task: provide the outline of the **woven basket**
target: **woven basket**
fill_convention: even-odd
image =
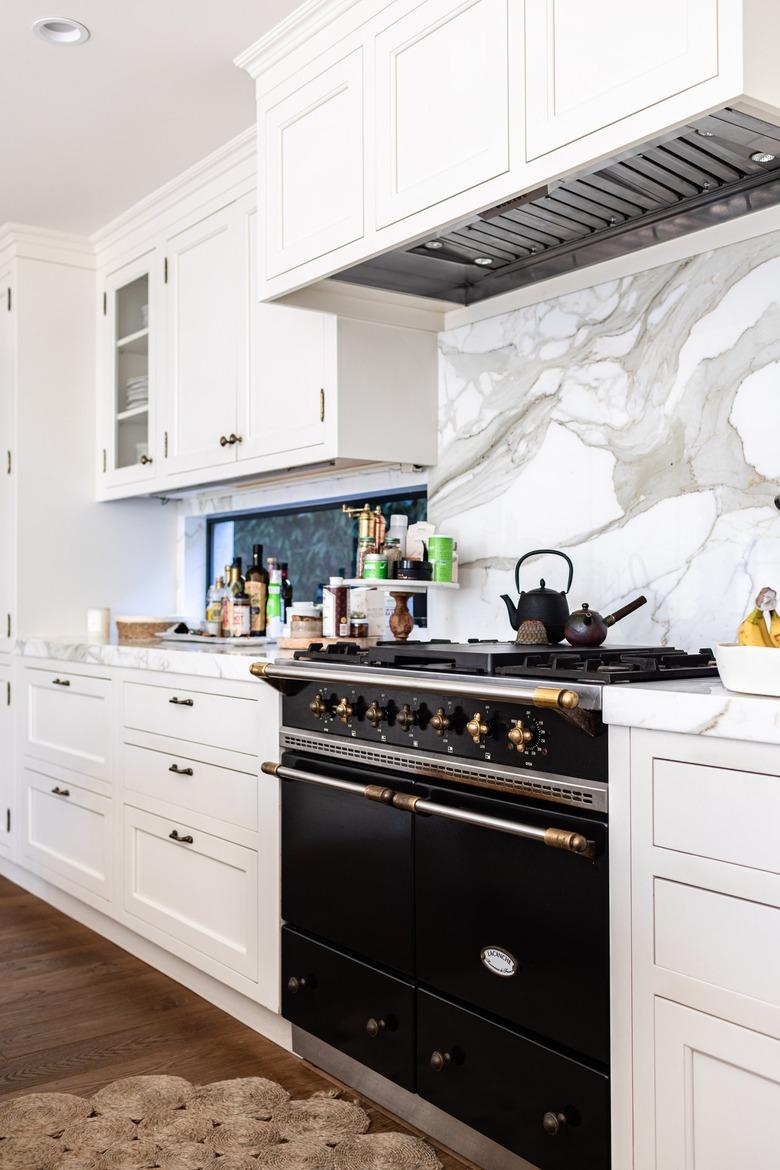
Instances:
[[[118,643],[125,644],[152,640],[157,633],[162,633],[177,623],[180,619],[173,617],[156,618],[152,617],[117,617],[116,622]]]
[[[334,1170],[334,1150],[318,1141],[302,1138],[262,1150],[255,1160],[255,1166],[260,1170]],[[223,1170],[218,1162],[216,1167]]]
[[[25,1137],[21,1136],[8,1138],[0,1143],[0,1167],[4,1170],[53,1170],[58,1165],[62,1149],[58,1141],[44,1135],[32,1135]]]
[[[71,1094],[59,1093],[34,1093],[22,1097],[18,1097],[0,1105],[0,1138],[27,1137],[36,1134],[57,1138],[69,1123],[88,1117],[92,1110],[91,1103],[85,1099]]]
[[[97,1114],[115,1114],[139,1122],[149,1113],[158,1113],[165,1109],[173,1109],[185,1104],[192,1094],[193,1088],[190,1082],[180,1077],[160,1075],[127,1077],[117,1080],[95,1093],[91,1103]]]
[[[307,1100],[294,1101],[274,1113],[273,1121],[279,1127],[283,1140],[292,1140],[302,1137],[319,1140],[328,1145],[334,1145],[349,1136],[366,1132],[371,1124],[368,1115],[358,1106],[341,1100],[315,1095]]]
[[[75,1151],[91,1151],[97,1153],[102,1153],[115,1144],[132,1141],[136,1135],[136,1126],[131,1119],[115,1115],[89,1117],[68,1125],[63,1132],[60,1141],[65,1149]],[[0,1167],[3,1162],[0,1157]]]
[[[229,1118],[223,1123],[213,1128],[205,1140],[205,1145],[216,1154],[221,1155],[240,1151],[254,1155],[263,1149],[280,1141],[280,1132],[272,1123],[264,1122],[249,1118],[236,1117]]]
[[[414,1136],[395,1133],[361,1135],[346,1139],[334,1149],[334,1170],[441,1170],[442,1165],[431,1148],[424,1142]]]
[[[207,1114],[216,1122],[235,1116],[251,1117],[261,1120],[269,1120],[274,1111],[286,1105],[291,1095],[275,1082],[259,1077],[250,1077],[215,1082],[196,1087],[187,1107],[201,1114]]]

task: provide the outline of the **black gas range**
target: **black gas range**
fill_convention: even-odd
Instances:
[[[608,736],[601,717],[603,688],[637,681],[716,674],[709,650],[691,655],[666,648],[628,647],[588,651],[487,642],[402,644],[313,646],[292,660],[257,664],[252,670],[283,693],[279,761],[265,761],[261,769],[281,793],[282,913],[282,1015],[293,1024],[293,1049],[490,1170],[608,1170],[610,1163],[610,1079]]]

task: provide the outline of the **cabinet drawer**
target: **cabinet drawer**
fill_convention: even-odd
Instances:
[[[285,1018],[389,1079],[410,1090],[414,1089],[414,992],[411,985],[284,928],[282,948],[282,1013]]]
[[[127,681],[124,686],[124,723],[126,727],[257,756],[259,742],[258,705],[256,700],[173,687],[165,687]]]
[[[698,764],[655,759],[653,763],[653,842],[658,847],[772,872],[780,874],[780,777]]]
[[[218,819],[254,832],[258,829],[258,780],[255,772],[239,772],[202,761],[190,755],[175,755],[126,743],[122,746],[122,768],[124,785],[127,790]]]
[[[27,712],[25,753],[42,760],[46,760],[105,781],[110,781],[110,680],[26,667],[24,672]]]
[[[430,993],[418,991],[417,1014],[418,1044],[418,1092],[433,1104],[526,1159],[540,1170],[602,1170],[609,1166],[610,1136],[609,1077]],[[559,1130],[554,1136],[544,1131],[546,1113],[558,1120]]]
[[[655,964],[659,967],[780,1007],[780,908],[666,880],[656,879],[654,889]]]
[[[22,773],[23,795],[23,853],[36,870],[40,867],[59,875],[95,894],[107,899],[111,897],[111,800],[47,776],[30,768],[25,768]]]
[[[125,907],[129,914],[154,929],[153,940],[179,954],[174,940],[255,982],[258,976],[258,885],[256,852],[180,823],[127,806],[123,808],[125,847]]]

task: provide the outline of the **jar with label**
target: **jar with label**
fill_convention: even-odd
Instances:
[[[383,554],[387,560],[387,574],[388,578],[393,579],[397,577],[397,568],[402,556],[401,544],[399,538],[388,535],[385,540],[383,548]]]
[[[295,638],[308,638],[315,639],[322,636],[323,630],[322,610],[320,606],[308,603],[294,603],[290,610],[290,637]]]
[[[322,633],[324,637],[336,637],[341,636],[341,624],[347,621],[347,635],[348,633],[347,608],[347,596],[348,590],[342,577],[332,576],[323,591],[323,607],[322,616],[323,626]]]
[[[383,580],[388,579],[388,559],[386,555],[374,552],[366,555],[364,559],[362,579],[376,579]]]
[[[357,639],[367,638],[369,635],[369,627],[366,615],[362,613],[353,612],[350,619],[350,637]]]

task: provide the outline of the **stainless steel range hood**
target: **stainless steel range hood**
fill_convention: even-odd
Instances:
[[[468,305],[567,272],[573,271],[780,203],[780,127],[726,108],[626,154],[485,211],[403,251],[390,252],[338,274],[333,279]]]

